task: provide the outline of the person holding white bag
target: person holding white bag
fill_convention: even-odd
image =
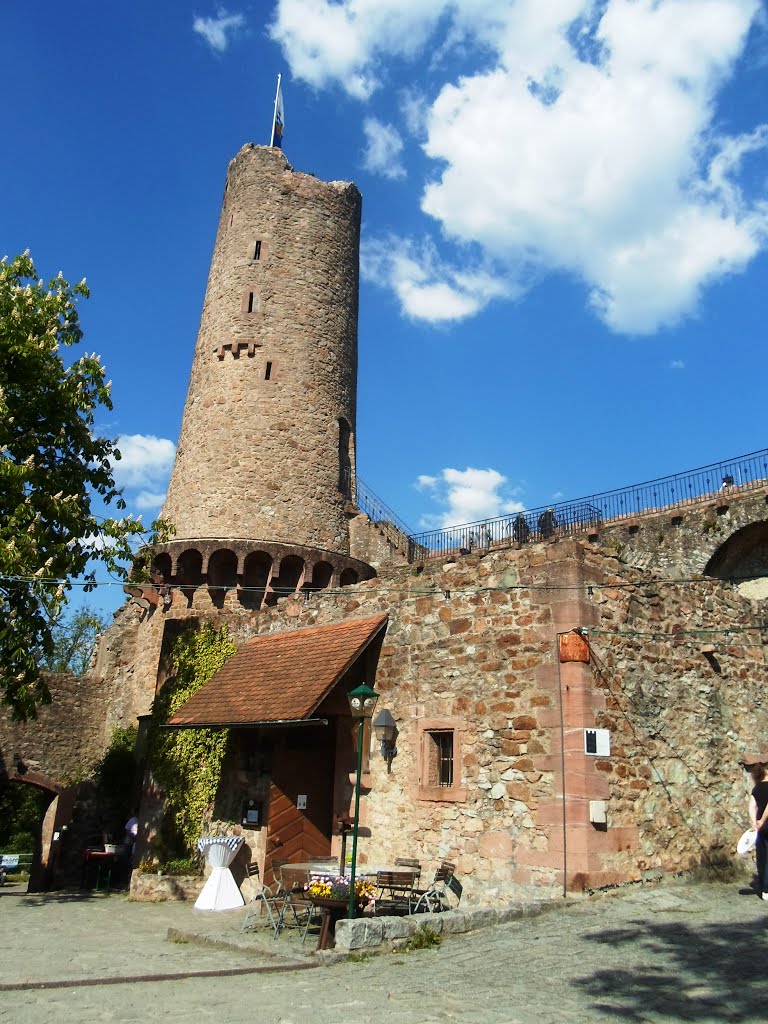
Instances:
[[[755,784],[752,790],[749,802],[749,815],[752,826],[757,832],[755,847],[757,873],[762,899],[768,901],[768,782],[766,778],[766,765],[760,762],[751,766],[750,773]]]

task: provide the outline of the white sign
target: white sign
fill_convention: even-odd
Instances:
[[[589,755],[602,756],[610,756],[610,734],[608,729],[585,729],[584,733],[585,737],[585,753]]]
[[[297,797],[297,809],[301,810],[306,809],[307,805],[307,794],[299,794]]]

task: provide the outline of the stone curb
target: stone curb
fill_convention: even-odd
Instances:
[[[406,917],[359,918],[354,920],[339,920],[336,925],[336,948],[333,952],[338,956],[363,950],[368,953],[388,950],[402,944],[422,927],[427,926],[440,935],[460,934],[518,919],[537,916],[561,905],[556,900],[509,903],[501,908],[481,907],[464,910],[452,910],[437,914],[424,914]]]
[[[236,941],[177,928],[169,927],[166,934],[166,940],[177,943],[187,943],[221,949],[267,959],[275,962],[264,966],[264,972],[274,971],[299,970],[317,967],[321,964],[312,957],[288,957],[278,952],[269,950],[251,943]]]
[[[427,926],[440,935],[456,935],[524,918],[536,916],[561,906],[558,900],[511,903],[501,908],[478,907],[467,910],[454,910],[436,914],[422,914],[412,917],[359,918],[352,921],[342,920],[336,924],[336,944],[334,949],[314,951],[306,957],[291,957],[251,944],[171,927],[166,932],[167,941],[196,944],[271,959],[280,963],[264,966],[264,972],[296,970],[333,965],[344,961],[359,951],[372,955],[388,952],[401,947],[422,927]]]

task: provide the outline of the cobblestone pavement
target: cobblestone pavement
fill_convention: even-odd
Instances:
[[[375,956],[366,961],[305,969],[313,960],[291,935],[274,942],[263,933],[240,951],[167,942],[168,926],[237,939],[241,911],[223,915],[199,915],[188,904],[132,904],[123,896],[29,896],[0,889],[0,1020],[21,1024],[44,1022],[237,1022],[247,1019],[263,1024],[419,1024],[460,1021],[464,1024],[566,1024],[588,1022],[768,1022],[768,977],[763,965],[768,907],[740,883],[679,883],[566,901],[542,916],[446,939],[438,949]],[[10,989],[10,985],[61,982],[59,987]],[[294,967],[283,974],[268,970],[288,963]],[[246,972],[223,976],[202,972]],[[157,976],[173,975],[170,980],[149,980]]]

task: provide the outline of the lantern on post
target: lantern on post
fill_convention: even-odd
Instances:
[[[357,846],[359,822],[359,807],[362,769],[362,755],[365,729],[364,728],[365,720],[372,718],[379,695],[370,687],[364,683],[347,693],[351,716],[358,721],[357,748],[357,762],[353,827],[353,835],[348,906],[348,919],[354,918],[356,899],[355,889]]]

